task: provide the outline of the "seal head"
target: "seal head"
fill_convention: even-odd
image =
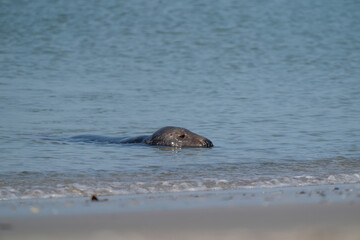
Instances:
[[[151,135],[150,138],[145,140],[146,144],[154,145],[169,146],[182,148],[180,147],[200,147],[209,148],[213,147],[213,143],[208,139],[192,132],[186,129],[177,127],[168,126],[160,129]]]

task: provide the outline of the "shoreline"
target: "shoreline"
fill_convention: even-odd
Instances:
[[[213,192],[201,192],[169,194],[153,194],[149,195],[98,197],[99,201],[91,201],[90,198],[60,199],[10,200],[0,202],[0,233],[1,239],[142,239],[360,239],[360,184],[347,184],[345,185],[336,185],[267,189],[254,189]]]
[[[234,207],[249,206],[285,205],[294,204],[319,203],[360,202],[360,184],[339,184],[335,185],[306,186],[296,187],[259,188],[218,191],[182,192],[170,193],[139,194],[133,195],[101,196],[96,196],[99,201],[92,201],[91,197],[67,198],[56,198],[4,200],[0,200],[0,213],[8,218],[43,216],[56,216],[80,214],[126,212],[175,210],[220,207],[236,206]]]

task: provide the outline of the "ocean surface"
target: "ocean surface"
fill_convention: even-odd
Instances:
[[[217,0],[149,1],[144,0],[126,1],[40,1],[0,0],[0,200],[75,197],[96,195],[100,196],[264,188],[360,183],[360,2],[356,0],[248,1]],[[133,136],[151,134],[158,129],[169,125],[183,127],[210,139],[216,147],[209,149],[179,149],[130,144],[103,144],[67,141],[72,135],[93,134],[108,136]]]

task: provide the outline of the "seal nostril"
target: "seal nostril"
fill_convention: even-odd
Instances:
[[[214,147],[213,146],[213,145],[211,141],[207,139],[205,139],[204,142],[204,146],[208,148]]]

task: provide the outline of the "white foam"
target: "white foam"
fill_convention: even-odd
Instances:
[[[330,175],[322,177],[318,177],[307,175],[301,175],[292,177],[288,176],[277,178],[268,178],[260,177],[256,179],[241,179],[207,178],[192,180],[157,180],[145,182],[141,181],[137,182],[118,182],[120,181],[111,182],[87,181],[86,184],[82,183],[59,183],[52,185],[23,186],[23,184],[16,186],[2,186],[0,189],[0,200],[28,199],[39,198],[85,197],[95,194],[100,196],[111,195],[145,194],[154,193],[188,192],[201,191],[210,191],[239,189],[260,188],[289,187],[293,187],[317,185],[342,184],[360,183],[360,172],[353,174],[346,174]]]

